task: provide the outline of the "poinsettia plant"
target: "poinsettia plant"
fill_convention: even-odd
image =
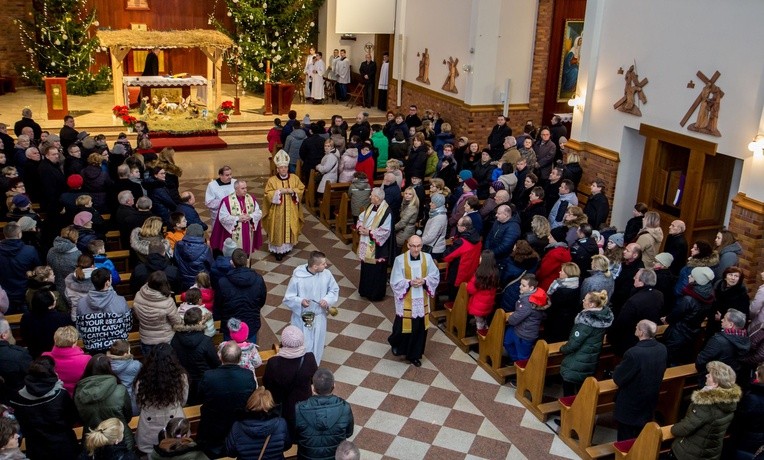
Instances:
[[[228,115],[234,110],[234,104],[231,100],[227,100],[222,102],[221,107],[221,111]]]
[[[117,105],[112,108],[113,115],[120,117],[127,116],[129,112],[129,108],[127,106],[123,105]]]
[[[223,125],[228,123],[229,117],[227,114],[222,111],[218,113],[214,123],[216,127],[220,128]]]
[[[138,121],[137,118],[129,115],[122,115],[121,118],[124,126],[129,127],[134,127],[137,121]]]

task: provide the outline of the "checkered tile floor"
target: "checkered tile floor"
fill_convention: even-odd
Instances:
[[[356,425],[353,440],[361,450],[363,459],[479,459],[515,459],[578,458],[556,435],[551,427],[540,422],[522,407],[514,397],[514,390],[507,385],[501,386],[477,366],[473,358],[460,350],[437,328],[431,327],[422,367],[416,368],[392,355],[386,340],[391,329],[394,312],[392,297],[388,296],[384,301],[372,303],[359,297],[356,289],[359,273],[359,265],[349,246],[341,242],[312,215],[307,214],[300,242],[290,256],[279,263],[265,251],[257,251],[254,266],[264,277],[268,290],[266,306],[262,309],[263,325],[259,335],[260,347],[267,348],[278,339],[276,335],[290,320],[290,311],[281,303],[293,268],[305,262],[310,251],[319,249],[327,254],[331,270],[340,286],[339,315],[329,319],[327,340],[322,365],[335,373],[336,383],[335,393],[351,403]],[[206,182],[183,183],[195,192],[201,217],[208,219],[210,215],[202,205]],[[248,190],[260,199],[265,177],[250,179]]]

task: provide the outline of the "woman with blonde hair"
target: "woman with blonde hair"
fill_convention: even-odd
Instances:
[[[419,200],[413,187],[408,187],[403,192],[401,208],[399,220],[395,223],[395,235],[397,247],[401,248],[402,246],[414,232],[419,210]]]
[[[588,218],[580,206],[569,206],[568,207],[563,217],[563,224],[567,229],[565,240],[569,247],[572,247],[575,242],[578,238],[577,231],[580,226],[588,222]]]
[[[534,250],[539,254],[543,254],[546,247],[550,244],[551,227],[547,218],[542,215],[534,215],[531,221],[530,226],[531,231],[527,234],[526,239]]]
[[[544,330],[543,337],[549,343],[565,341],[568,337],[573,326],[575,317],[580,310],[580,269],[574,262],[567,262],[562,264],[558,278],[552,283],[547,292],[551,305],[546,311],[546,318],[544,322]]]
[[[55,284],[56,277],[53,270],[50,266],[45,265],[36,267],[32,270],[26,272],[28,281],[27,286],[27,290],[25,296],[27,306],[31,305],[34,294],[39,291],[47,291],[52,293],[55,298],[55,302],[57,310],[62,311],[67,311],[65,302],[61,300]]]
[[[72,309],[71,311],[75,312],[80,299],[86,296],[89,291],[94,290],[93,284],[90,278],[93,272],[96,268],[94,262],[94,258],[89,254],[81,254],[77,260],[77,265],[73,272],[66,276],[65,281],[65,296]],[[74,315],[72,319],[74,322]]]
[[[284,459],[283,452],[291,447],[290,437],[287,424],[277,411],[273,411],[275,404],[272,395],[265,387],[261,386],[254,391],[248,400],[246,407],[247,411],[243,419],[234,423],[226,440],[225,454],[232,457],[245,458]]]
[[[389,172],[393,174],[399,187],[403,187],[403,174],[401,170],[402,164],[400,160],[394,159],[389,159],[386,164],[386,172]],[[372,182],[372,178],[369,178],[370,182]]]
[[[740,387],[735,384],[736,374],[731,367],[719,361],[711,361],[706,366],[707,372],[705,386],[701,389],[694,391],[691,396],[691,403],[687,410],[687,416],[671,427],[671,433],[675,438],[672,444],[671,451],[676,459],[682,460],[715,459],[720,458],[727,429],[733,420],[738,403],[743,395]]]
[[[432,178],[430,181],[429,191],[431,196],[436,193],[443,195],[446,199],[451,194],[451,190],[446,186],[444,180],[440,178]]]
[[[563,168],[563,179],[568,179],[572,181],[576,187],[577,190],[583,174],[583,170],[580,164],[580,159],[579,155],[575,152],[569,152],[567,155],[564,167]]]
[[[80,380],[91,357],[84,352],[77,344],[79,338],[79,334],[76,328],[72,326],[67,326],[57,329],[54,335],[54,345],[51,351],[42,353],[42,356],[49,356],[55,360],[55,369],[69,395],[73,395],[76,385]]]
[[[165,252],[168,256],[172,254],[169,242],[164,237],[162,232],[163,222],[161,218],[156,216],[152,216],[145,220],[142,227],[137,227],[133,229],[130,235],[130,245],[137,255],[142,264],[148,262],[149,246],[152,241],[162,241],[165,247]]]
[[[643,220],[643,228],[639,231],[636,242],[642,250],[642,261],[645,268],[653,268],[655,261],[655,255],[659,253],[661,244],[663,240],[663,232],[660,226],[660,215],[654,211],[649,211],[645,213]]]
[[[109,418],[99,423],[97,427],[86,435],[85,442],[85,446],[90,459],[97,460],[138,460],[136,454],[124,443],[124,423],[117,418]]]
[[[567,341],[560,350],[564,357],[561,363],[560,371],[563,381],[563,392],[565,396],[575,395],[586,378],[594,374],[602,348],[604,335],[614,320],[614,316],[608,305],[609,296],[605,289],[586,293],[582,302],[583,310],[577,314],[574,320],[574,324]]]
[[[581,299],[590,292],[605,290],[609,299],[614,291],[614,279],[610,270],[610,262],[608,258],[602,255],[594,255],[591,260],[591,265],[590,276],[585,278],[581,286]]]

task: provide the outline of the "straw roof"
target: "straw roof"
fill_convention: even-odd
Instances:
[[[226,49],[233,46],[233,41],[226,35],[217,30],[209,29],[180,30],[176,31],[144,31],[125,29],[121,30],[97,30],[97,37],[100,41],[101,46],[111,47],[120,46],[141,49],[159,48],[163,49],[172,48],[194,48],[211,47]]]

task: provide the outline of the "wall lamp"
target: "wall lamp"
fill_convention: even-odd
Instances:
[[[764,134],[758,134],[753,141],[748,144],[748,150],[754,153],[754,157],[760,158],[764,157]]]
[[[581,95],[576,95],[575,97],[568,100],[567,104],[571,107],[577,109],[582,112],[584,111],[584,99]]]

